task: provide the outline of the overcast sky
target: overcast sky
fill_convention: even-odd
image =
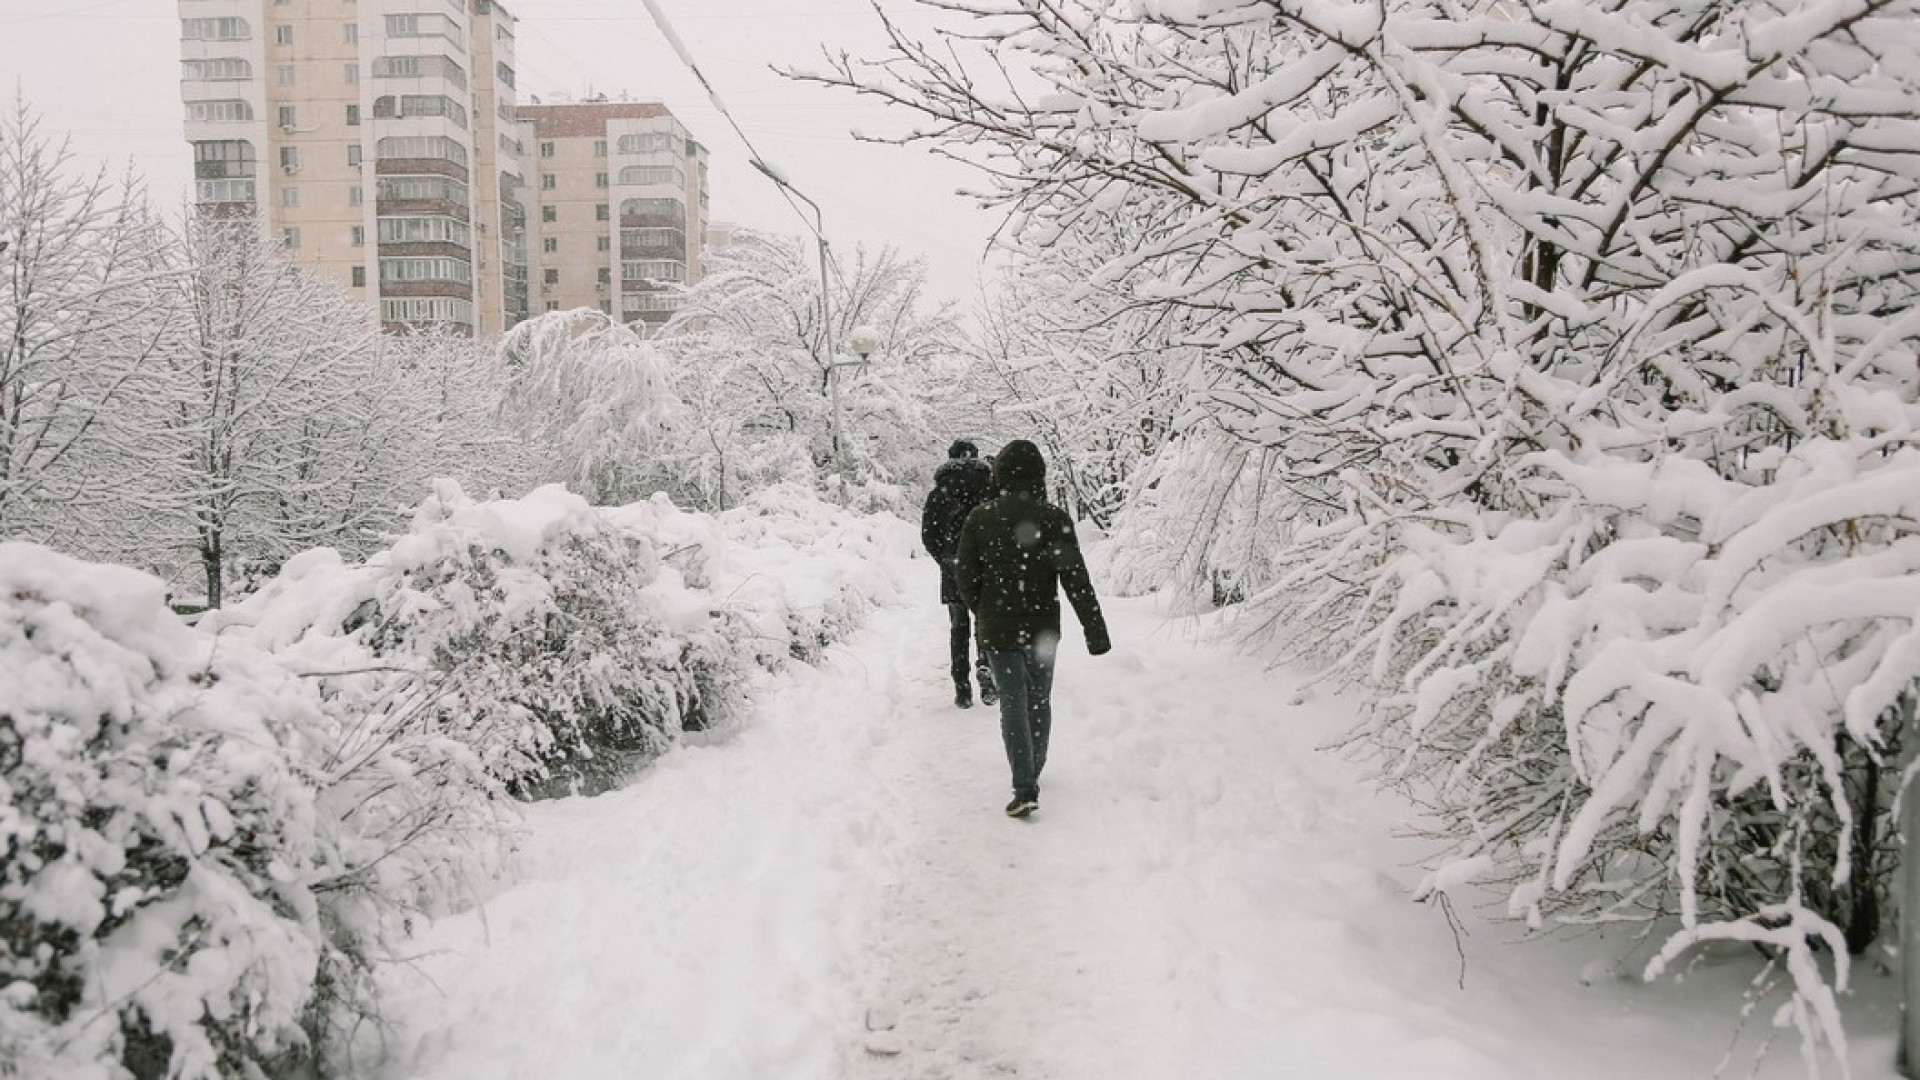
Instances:
[[[787,81],[770,72],[769,64],[819,67],[821,44],[858,55],[877,55],[883,36],[866,0],[659,0],[662,7],[736,119],[766,157],[824,210],[828,236],[839,246],[892,244],[928,260],[934,287],[942,294],[970,302],[982,248],[998,220],[955,192],[978,184],[975,173],[924,150],[858,143],[848,133],[903,129],[910,120],[848,95]],[[190,168],[179,97],[178,4],[173,0],[5,0],[0,5],[0,75],[19,86],[50,127],[71,133],[75,151],[90,163],[132,161],[160,203],[180,202],[189,186]],[[748,167],[742,145],[652,25],[641,0],[505,0],[520,20],[517,47],[518,91],[547,103],[592,92],[664,102],[711,149],[712,218],[797,234],[805,228],[769,182]],[[901,0],[883,0],[890,11],[913,10]]]

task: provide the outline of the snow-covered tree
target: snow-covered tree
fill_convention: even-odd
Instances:
[[[1910,0],[1839,5],[1654,3],[1448,5],[1411,0],[1369,6],[1287,0],[1111,5],[1090,0],[937,3],[976,20],[934,46],[892,31],[892,52],[872,65],[844,59],[821,77],[918,111],[917,133],[987,165],[1020,237],[1043,250],[1093,214],[1134,213],[1154,223],[1105,273],[1139,303],[1185,312],[1209,358],[1154,490],[1159,521],[1201,523],[1195,543],[1241,570],[1268,628],[1377,694],[1372,733],[1400,779],[1438,807],[1465,856],[1511,881],[1513,911],[1531,920],[1677,919],[1654,970],[1705,938],[1745,939],[1774,950],[1796,989],[1788,1010],[1812,1043],[1839,1036],[1830,982],[1845,985],[1847,953],[1873,938],[1889,862],[1882,836],[1903,721],[1911,712],[1917,575],[1910,533],[1920,239],[1920,20]],[[945,51],[965,38],[993,56],[974,64]]]
[[[1106,530],[1130,497],[1135,473],[1165,442],[1197,351],[1180,343],[1187,319],[1163,308],[1136,309],[1117,289],[1093,287],[1087,283],[1113,256],[1132,248],[1131,237],[1105,219],[1086,229],[1077,241],[1016,262],[983,303],[974,347],[996,428],[1034,439],[1048,454],[1050,478],[1071,510]]]
[[[160,349],[168,380],[164,391],[145,403],[144,453],[154,463],[145,502],[168,521],[203,574],[208,606],[219,607],[239,559],[259,559],[271,564],[318,543],[364,548],[399,517],[412,492],[401,482],[413,421],[386,393],[393,366],[382,361],[373,314],[330,279],[292,263],[251,217],[193,217],[185,224],[180,257],[184,263],[168,298],[179,313],[175,330]]]
[[[563,483],[598,505],[618,505],[662,489],[663,480],[657,468],[657,445],[674,405],[658,351],[634,330],[597,311],[586,308],[542,314],[516,326],[503,339],[499,348],[506,374],[500,408],[503,419],[532,447],[539,480]]]
[[[0,532],[70,537],[78,530],[74,518],[110,499],[126,480],[114,467],[125,446],[118,415],[127,403],[152,390],[147,366],[165,325],[154,313],[154,297],[163,271],[164,231],[131,181],[115,184],[103,172],[80,175],[66,144],[44,130],[40,116],[22,99],[0,116]]]
[[[828,365],[853,359],[846,342],[855,326],[877,330],[882,344],[866,368],[842,368],[840,378],[844,444],[859,478],[882,486],[921,480],[961,418],[948,415],[949,402],[936,400],[936,388],[951,380],[962,342],[949,307],[932,307],[925,295],[925,267],[888,248],[874,255],[858,248],[851,260],[834,259],[828,277],[830,325],[821,326],[819,272],[809,252],[796,238],[746,231],[728,249],[715,253],[708,276],[687,291],[682,307],[659,345],[671,355],[674,383],[690,382],[682,397],[728,400],[726,430],[713,429],[713,416],[693,416],[681,440],[682,454],[716,478],[722,453],[737,462],[734,475],[749,485],[792,476],[796,469],[822,470],[832,461]]]

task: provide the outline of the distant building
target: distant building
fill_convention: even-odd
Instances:
[[[677,288],[700,279],[700,246],[708,209],[707,152],[662,104],[595,101],[571,104],[519,106],[516,116],[527,126],[533,181],[527,201],[536,208],[533,301],[535,312],[594,306],[625,322],[664,323],[678,306]]]
[[[384,326],[446,324],[469,333],[495,334],[528,314],[524,147],[514,119],[514,17],[494,0],[179,0],[187,139],[194,153],[197,204],[209,213],[255,211],[301,261],[332,272],[358,294],[378,304]]]
[[[723,251],[732,247],[741,228],[737,223],[724,221],[709,221],[701,247],[706,251],[713,252]]]

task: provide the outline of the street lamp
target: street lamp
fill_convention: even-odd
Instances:
[[[839,391],[839,370],[844,367],[865,367],[870,361],[870,355],[880,346],[880,335],[871,327],[863,324],[854,328],[849,334],[848,345],[858,359],[850,361],[830,361],[827,371],[831,404],[831,447],[836,466],[844,475],[849,471],[844,449],[842,412]]]

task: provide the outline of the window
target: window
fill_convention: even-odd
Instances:
[[[288,172],[297,172],[301,163],[299,146],[282,146],[279,151],[280,163],[283,169]]]
[[[444,95],[403,94],[398,96],[388,95],[376,98],[373,104],[373,117],[378,118],[398,118],[412,116],[441,116],[449,118],[461,128],[468,127],[468,115],[466,109],[451,98]]]
[[[556,187],[556,174],[548,173],[541,174],[541,190],[554,190]]]
[[[255,182],[250,179],[211,179],[196,181],[196,200],[201,203],[252,203],[255,198]]]
[[[619,182],[624,185],[669,185],[677,187],[685,187],[685,174],[678,166],[629,166],[620,170]]]
[[[669,224],[677,226],[684,223],[687,216],[685,204],[680,199],[662,198],[624,199],[619,210],[623,219],[631,217],[643,219],[632,224]]]
[[[551,141],[542,141],[539,145],[539,153],[542,158],[552,158],[555,153],[555,144]]]
[[[448,281],[463,284],[471,284],[472,268],[467,260],[448,257],[396,257],[379,259],[379,278],[381,282]]]
[[[596,220],[601,221],[606,221],[610,220],[610,209],[608,204],[602,203],[596,205]]]
[[[622,264],[621,276],[623,281],[633,282],[644,281],[684,283],[686,279],[686,268],[683,262],[672,260],[624,260]]]
[[[360,143],[349,143],[346,148],[347,164],[351,167],[357,167],[361,165],[363,158],[363,149]]]
[[[300,195],[298,187],[287,187],[282,189],[282,208],[298,208],[300,204]]]
[[[608,187],[608,173],[604,172],[596,173],[595,182],[595,187],[603,189]]]
[[[356,265],[351,268],[351,284],[356,287],[364,287],[366,284],[366,274],[364,265]]]
[[[445,39],[461,50],[465,50],[459,23],[447,16],[435,13],[403,13],[386,15],[384,21],[385,34],[389,37],[439,37]],[[457,10],[465,11],[465,3],[455,5]]]
[[[559,274],[559,270],[555,268],[548,268],[543,271],[543,283],[547,285],[557,285],[560,279]]]
[[[298,227],[287,227],[282,230],[282,238],[283,246],[289,249],[298,249],[300,245],[300,231]]]
[[[345,107],[346,125],[351,126],[357,126],[361,123],[360,108],[358,104],[348,104]]]
[[[278,86],[293,86],[295,82],[295,66],[288,64],[276,65],[276,78]]]
[[[545,302],[545,310],[548,312],[554,312],[559,310],[559,302],[555,300],[549,300]]]
[[[343,42],[346,44],[358,44],[358,27],[357,23],[346,23],[343,27]]]
[[[235,178],[249,178],[255,176],[255,161],[251,143],[244,140],[208,140],[194,143],[195,178],[199,180]]]
[[[680,307],[681,298],[677,293],[662,291],[630,293],[622,295],[622,313],[631,314],[657,312],[672,312]]]
[[[597,250],[601,252],[608,252],[611,248],[610,236],[603,234],[596,237],[597,243]]]
[[[293,27],[289,24],[282,24],[275,27],[275,36],[276,44],[282,46],[289,46],[293,44]]]
[[[510,88],[515,87],[515,73],[513,68],[502,61],[496,64],[496,74],[499,81]]]
[[[427,242],[448,243],[471,249],[471,228],[465,223],[447,216],[395,216],[380,218],[377,223],[379,243],[423,243]]]
[[[685,234],[683,230],[671,228],[622,228],[620,237],[622,253],[628,255],[668,254],[683,255],[685,251]]]
[[[360,247],[364,246],[365,238],[365,233],[364,226],[357,225],[350,227],[350,245],[354,247]]]
[[[549,204],[541,206],[542,216],[542,221],[550,223],[558,221],[557,207]]]
[[[278,106],[278,122],[281,128],[286,131],[291,131],[297,126],[296,107],[289,105]]]
[[[556,237],[546,237],[542,239],[542,250],[546,253],[557,253],[558,247],[558,242]]]
[[[378,198],[384,200],[411,201],[444,201],[465,204],[468,198],[469,190],[466,184],[450,177],[434,176],[395,176],[378,179]]]
[[[381,160],[402,159],[439,159],[453,162],[463,167],[468,164],[468,152],[461,143],[443,136],[400,136],[380,139],[376,145],[376,157]]]
[[[245,100],[221,100],[219,101],[189,102],[186,107],[188,121],[227,122],[250,121],[254,119],[252,108]]]
[[[376,56],[372,63],[372,73],[375,78],[398,78],[439,77],[451,82],[461,89],[467,89],[465,70],[449,57],[429,55]]]
[[[597,279],[597,284],[603,286],[609,285],[612,279],[610,267],[603,266],[598,268]]]
[[[597,158],[602,158],[607,157],[608,145],[606,140],[600,139],[593,142],[593,156]]]
[[[183,61],[183,80],[222,81],[246,80],[251,78],[251,65],[246,59],[234,57],[190,60]]]
[[[238,41],[251,39],[250,27],[246,20],[236,17],[216,17],[212,18],[194,18],[182,20],[182,38],[188,40],[219,41]]]
[[[467,300],[443,297],[420,297],[416,298],[388,298],[381,301],[381,317],[384,322],[410,324],[444,322],[470,326],[472,322],[472,303]]]
[[[344,82],[351,85],[358,84],[360,71],[358,63],[348,63],[343,66],[343,72]]]
[[[364,188],[360,185],[350,185],[348,192],[348,201],[350,206],[355,207],[363,206],[364,200]]]
[[[673,136],[663,132],[650,132],[624,135],[619,138],[617,145],[619,152],[624,155],[671,150],[673,145]]]
[[[603,297],[599,302],[599,307],[603,314],[611,314],[611,300]]]

